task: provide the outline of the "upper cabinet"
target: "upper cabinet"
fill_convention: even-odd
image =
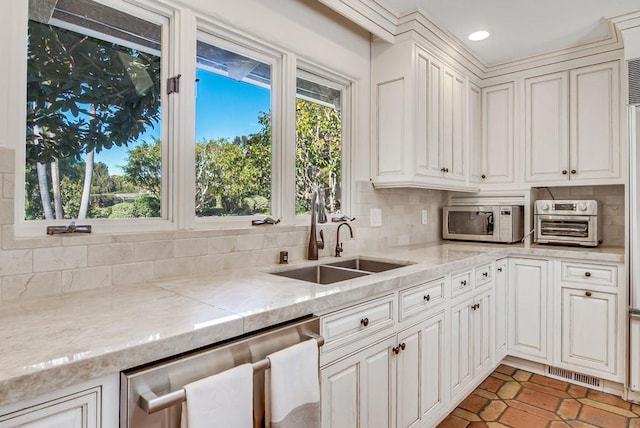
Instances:
[[[525,182],[533,184],[561,184],[570,181],[576,184],[602,184],[622,182],[620,142],[620,90],[619,61],[614,61],[525,79]]]
[[[372,166],[372,181],[376,187],[418,187],[457,190],[472,190],[468,184],[468,115],[467,96],[468,86],[466,77],[425,50],[414,41],[408,40],[391,45],[383,43],[374,43],[372,62],[373,135]]]

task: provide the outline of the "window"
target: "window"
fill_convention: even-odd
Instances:
[[[340,213],[342,209],[342,141],[343,137],[342,116],[342,88],[337,84],[299,69],[297,81],[296,102],[296,162],[295,166],[296,178],[296,215],[308,214],[310,210],[310,201],[313,190],[318,189],[327,213]]]
[[[271,213],[272,154],[271,145],[271,65],[199,40],[197,44],[196,99],[196,122],[195,170],[196,178],[195,213],[198,217],[215,216],[224,217]]]
[[[60,0],[51,3],[31,0],[28,27],[27,66],[27,97],[24,220],[46,219],[162,217],[163,195],[162,183],[161,82],[161,46],[162,26],[89,0]]]

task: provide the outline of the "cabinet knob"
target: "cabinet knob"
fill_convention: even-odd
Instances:
[[[486,175],[484,174],[482,174],[481,177],[482,179],[486,179]]]
[[[400,346],[401,350],[405,350],[406,346],[406,345],[404,342],[400,344]]]
[[[488,272],[484,272],[483,271],[482,276],[486,278],[487,276],[488,278]]]
[[[573,168],[570,172],[572,173],[570,174],[575,174],[578,172],[574,169]]]
[[[448,174],[449,170],[448,168],[447,168],[445,168],[445,172],[447,172]]]
[[[441,172],[445,172],[445,168],[444,167],[440,169]]]
[[[591,273],[587,271],[584,275],[586,276],[584,277],[590,277],[591,275]]]
[[[585,293],[586,297],[590,297],[592,296],[592,292],[588,291]]]
[[[430,301],[430,295],[425,295],[424,298],[425,301]]]
[[[498,272],[502,272],[503,270],[503,268],[502,267],[498,267],[497,270]]]
[[[566,170],[562,170],[562,174],[565,175],[569,172]]]
[[[360,323],[365,327],[367,327],[369,323],[369,322],[368,318],[365,318],[361,319]]]
[[[404,350],[406,348],[406,344],[404,343],[402,343],[397,346],[398,347],[393,347],[392,350],[396,355],[400,353],[399,352]]]
[[[467,285],[467,281],[466,280],[462,280],[461,283],[462,286],[466,286]]]

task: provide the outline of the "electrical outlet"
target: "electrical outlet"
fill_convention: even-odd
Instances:
[[[382,209],[378,208],[371,208],[370,211],[370,226],[373,227],[378,227],[382,226]]]
[[[422,210],[421,213],[421,222],[423,225],[427,225],[428,223],[428,210]]]

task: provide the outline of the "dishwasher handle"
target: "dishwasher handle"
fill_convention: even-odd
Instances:
[[[186,401],[186,393],[184,389],[176,390],[158,397],[154,392],[148,391],[140,394],[138,402],[138,406],[148,414],[151,414],[156,412]],[[252,364],[254,374],[258,373],[267,369],[270,367],[270,361],[267,357]],[[307,333],[308,339],[316,339],[319,348],[324,345],[324,338],[315,334]]]

